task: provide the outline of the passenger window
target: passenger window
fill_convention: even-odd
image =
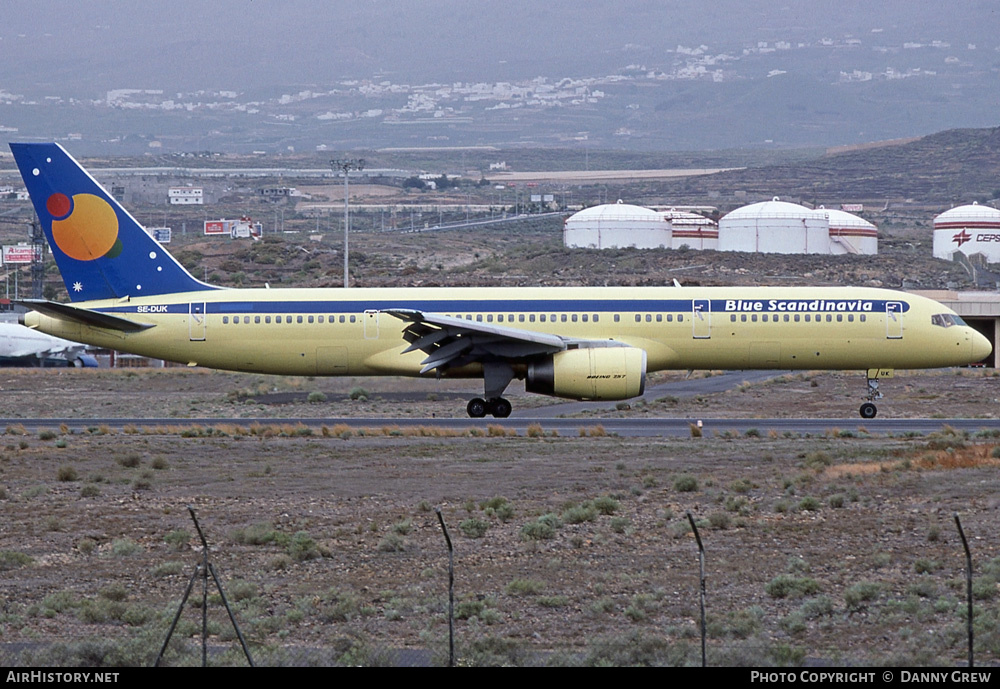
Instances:
[[[223,316],[222,323],[224,324],[228,324],[229,322],[229,317],[227,316]]]
[[[668,314],[666,318],[667,322],[673,322],[673,314]]]
[[[349,319],[350,323],[355,323],[356,321],[356,316],[354,315],[350,315]]]
[[[535,322],[535,314],[530,314],[529,317],[529,322]]]
[[[747,320],[747,315],[745,314],[741,314],[740,318],[741,322],[746,322]]]
[[[491,314],[487,315],[487,322],[493,322],[493,316],[494,315]]]
[[[482,314],[477,314],[476,316],[476,320],[477,322],[481,322],[483,321],[483,317]]]
[[[583,314],[581,318],[582,318],[582,322],[588,322],[588,314]]]
[[[837,314],[836,320],[838,321],[836,322],[842,322],[843,320],[843,315],[841,314]]]
[[[751,320],[752,322],[756,322],[758,321],[758,317],[757,314],[752,314],[751,316]]]
[[[567,315],[565,314],[561,314],[561,319],[560,317],[561,322],[567,322]]]
[[[657,315],[656,313],[656,322],[662,322],[663,316],[663,315],[658,313]]]
[[[259,324],[261,321],[260,316],[255,316],[254,318],[254,322],[255,324]]]
[[[614,314],[614,315],[613,319],[615,323],[620,322],[620,314]]]
[[[525,322],[525,315],[523,314],[519,314],[518,317],[518,321],[522,323]]]
[[[244,324],[249,324],[250,322],[250,317],[248,316],[244,316],[243,319]]]
[[[684,319],[683,315],[681,314],[679,314],[677,318],[678,322],[682,322]]]
[[[571,319],[573,323],[577,322],[578,318],[577,314],[572,314],[572,315]]]
[[[538,317],[540,318],[540,322],[546,322],[546,315],[544,314],[542,314]]]
[[[794,322],[800,322],[800,316],[799,314],[795,314],[794,317]]]
[[[860,322],[866,322],[866,315],[864,314],[860,314]]]
[[[599,322],[599,314],[594,314],[593,317],[593,322]]]
[[[731,314],[731,322],[736,322],[736,314]]]
[[[646,322],[650,322],[652,321],[652,317],[651,314],[646,314],[645,316],[645,320]]]
[[[637,322],[641,322],[641,316],[640,314],[636,314],[635,317],[635,321]]]

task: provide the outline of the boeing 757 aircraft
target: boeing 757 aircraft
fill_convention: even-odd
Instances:
[[[484,379],[484,395],[467,403],[470,417],[508,417],[512,406],[502,395],[513,378],[523,379],[528,392],[581,400],[624,400],[643,393],[647,372],[669,369],[851,369],[867,371],[868,395],[859,413],[866,418],[875,417],[879,378],[889,376],[893,369],[946,367],[977,362],[992,352],[990,343],[952,311],[930,299],[896,291],[866,288],[798,287],[696,287],[229,289],[206,284],[193,277],[93,178],[58,144],[10,144],[73,304],[23,299],[32,310],[24,316],[25,325],[65,339],[195,366],[260,373],[329,376],[439,376]]]

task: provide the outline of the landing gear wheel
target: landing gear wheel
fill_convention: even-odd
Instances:
[[[482,398],[475,398],[470,400],[467,406],[468,415],[473,418],[483,418],[487,412],[487,404]]]
[[[496,418],[506,418],[510,416],[512,410],[512,406],[509,401],[504,398],[498,398],[491,400],[490,406],[492,415]]]
[[[860,417],[867,419],[872,419],[876,417],[877,411],[876,405],[872,403],[868,402],[861,405],[860,410]]]

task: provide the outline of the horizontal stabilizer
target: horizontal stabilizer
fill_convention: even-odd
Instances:
[[[90,326],[125,332],[138,332],[154,326],[151,324],[139,323],[116,316],[88,309],[46,300],[25,299],[14,302],[55,319],[74,322]]]

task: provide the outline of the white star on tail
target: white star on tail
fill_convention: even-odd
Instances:
[[[75,282],[73,285],[73,291],[78,292],[82,291],[83,287],[81,282]]]

